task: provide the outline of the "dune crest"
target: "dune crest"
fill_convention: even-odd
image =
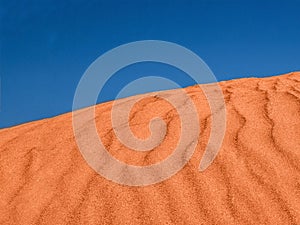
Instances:
[[[200,134],[194,154],[184,168],[170,178],[160,183],[143,187],[131,187],[114,183],[97,174],[87,163],[82,156],[75,141],[72,124],[72,112],[55,117],[0,130],[0,224],[159,224],[300,224],[300,71],[283,75],[265,78],[249,78],[219,82],[224,94],[226,106],[226,132],[221,149],[212,164],[203,172],[199,172],[199,165],[208,141],[211,129],[211,112],[204,94],[198,86],[192,86],[184,89],[194,102],[198,112],[200,124]],[[112,156],[130,165],[145,166],[164,160],[172,153],[180,134],[180,119],[177,113],[168,102],[150,95],[133,106],[130,115],[130,128],[135,136],[142,139],[149,137],[149,121],[155,117],[160,117],[167,123],[166,135],[162,142],[151,151],[145,152],[132,151],[119,141],[112,129],[111,116],[112,102],[96,105],[96,124],[98,133],[104,145]],[[176,95],[176,89],[164,92],[171,95]],[[127,99],[115,100],[119,104],[126,104]]]

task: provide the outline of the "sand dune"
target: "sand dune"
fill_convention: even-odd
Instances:
[[[132,187],[118,184],[108,180],[96,173],[86,162],[79,151],[74,137],[71,113],[0,130],[0,224],[177,224],[300,224],[300,73],[294,73],[261,79],[251,78],[220,82],[225,98],[227,115],[225,135],[221,149],[212,164],[202,173],[198,169],[210,132],[210,111],[206,98],[199,87],[193,86],[185,89],[197,107],[199,116],[201,134],[195,151],[191,159],[183,169],[169,179],[153,185],[141,187]],[[180,118],[169,103],[164,100],[149,96],[135,105],[130,114],[130,123],[132,131],[137,137],[146,139],[150,134],[148,125],[151,118],[158,116],[164,119],[167,124],[167,134],[161,144],[149,152],[135,152],[122,145],[111,129],[111,113],[112,102],[96,105],[96,122],[99,136],[110,153],[116,158],[129,164],[144,166],[163,160],[171,153],[180,132]],[[126,104],[126,100],[116,100],[117,104]],[[177,95],[174,89],[170,94]]]

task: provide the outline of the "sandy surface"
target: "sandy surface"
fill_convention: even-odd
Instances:
[[[201,134],[195,151],[191,159],[185,167],[171,178],[160,183],[144,187],[131,187],[117,184],[102,177],[89,167],[78,149],[74,138],[71,113],[0,130],[0,224],[176,224],[300,224],[300,73],[292,73],[284,75],[261,79],[253,78],[228,81],[220,83],[225,97],[227,114],[227,126],[224,140],[218,155],[205,172],[199,172],[199,165],[210,134],[210,111],[205,97],[198,87],[189,87],[185,89],[196,105],[201,123]],[[159,146],[148,152],[135,152],[122,145],[111,130],[110,113],[112,102],[98,105],[96,109],[96,121],[99,135],[109,152],[116,158],[129,164],[142,166],[161,161],[169,155],[176,144],[180,130],[180,119],[178,115],[166,101],[158,98],[148,97],[136,104],[130,113],[130,127],[137,137],[146,139],[150,134],[148,123],[155,116],[162,117],[167,123],[167,135]]]

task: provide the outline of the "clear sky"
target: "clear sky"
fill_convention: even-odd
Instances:
[[[30,1],[0,0],[0,60],[1,96],[0,127],[7,127],[38,119],[55,116],[72,110],[73,96],[77,85],[86,68],[98,57],[107,51],[119,45],[134,41],[150,39],[164,40],[177,43],[188,48],[198,54],[210,67],[219,81],[237,78],[254,76],[259,77],[268,76],[300,70],[300,1],[225,1],[220,0],[192,1],[161,0],[117,1],[104,0],[100,1],[65,1],[57,0]],[[107,84],[100,95],[99,102],[114,99],[119,89],[131,80],[146,74],[159,74],[166,77],[173,77],[184,86],[192,85],[193,81],[185,78],[181,72],[167,66],[148,63],[144,65],[130,66],[114,76]],[[157,89],[164,89],[158,86]]]

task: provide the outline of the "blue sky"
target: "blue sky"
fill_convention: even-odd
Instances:
[[[1,96],[0,127],[7,127],[39,119],[53,116],[71,111],[75,89],[81,77],[89,65],[98,57],[107,51],[119,45],[134,41],[153,39],[174,42],[186,47],[198,54],[210,67],[219,81],[252,76],[260,77],[280,74],[300,70],[300,1],[224,1],[220,0],[202,1],[178,1],[174,0],[148,1],[144,0],[136,1],[46,1],[28,1],[0,0],[0,60]],[[151,63],[146,63],[142,65],[132,65],[117,73],[107,84],[99,96],[99,102],[114,99],[119,90],[127,83],[140,76],[156,74],[167,77],[172,77],[183,86],[193,85],[193,81],[188,79],[182,72],[168,66]],[[156,89],[164,89],[158,85]]]

